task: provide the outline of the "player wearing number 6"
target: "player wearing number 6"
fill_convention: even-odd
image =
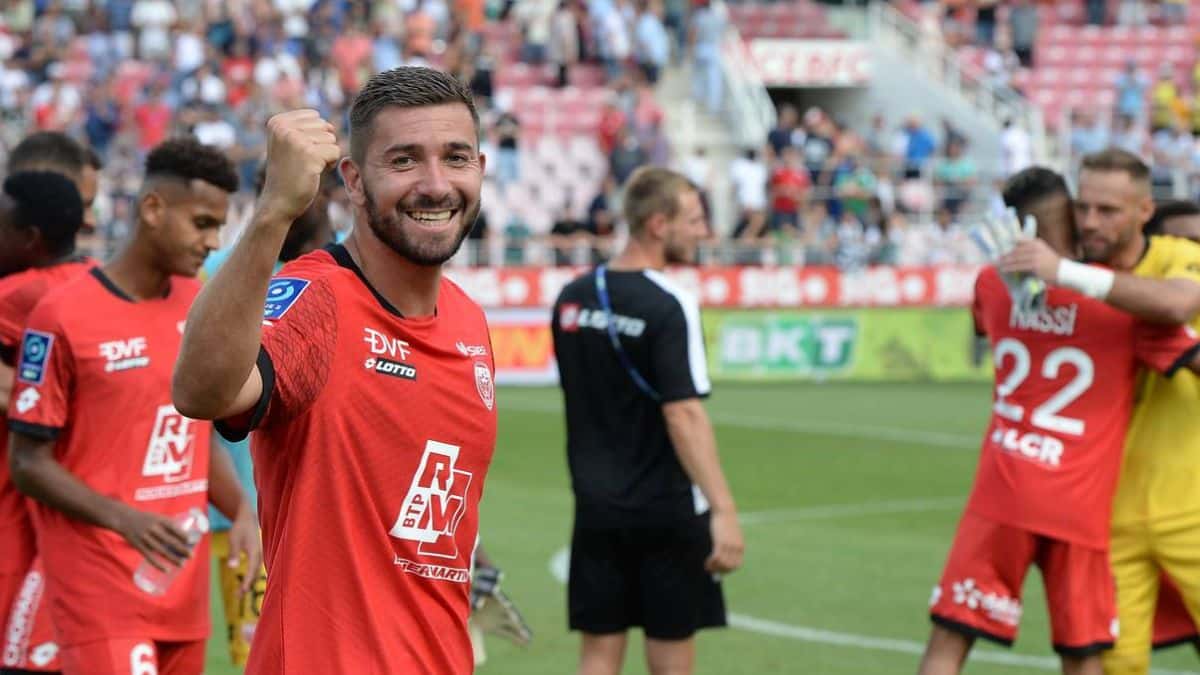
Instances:
[[[317,194],[322,173],[341,158],[333,126],[308,109],[284,113],[269,120],[266,179],[253,219],[223,266],[206,284],[192,309],[174,379],[174,403],[192,417],[219,420],[218,429],[233,441],[254,429],[251,445],[269,578],[246,672],[466,675],[474,668],[468,629],[470,569],[484,479],[492,456],[496,430],[492,351],[483,311],[442,274],[442,265],[457,251],[479,211],[484,158],[479,152],[478,117],[469,92],[453,77],[427,68],[400,68],[375,75],[358,94],[351,111],[350,157],[339,161],[357,224],[347,241],[290,261],[273,280],[272,270],[292,221],[306,211]]]
[[[988,266],[976,281],[974,311],[976,323],[993,343],[996,382],[992,418],[984,435],[975,483],[939,584],[934,589],[930,616],[935,624],[921,668],[923,675],[959,672],[974,639],[979,636],[1008,646],[1015,638],[1022,613],[1021,588],[1030,565],[1040,567],[1050,612],[1053,643],[1067,674],[1100,674],[1100,652],[1111,647],[1118,634],[1112,577],[1109,567],[1109,519],[1139,364],[1168,375],[1183,366],[1196,370],[1199,347],[1193,333],[1183,327],[1142,322],[1097,300],[1095,287],[1084,293],[1053,286],[1033,309],[1016,308],[998,269]],[[1018,176],[1006,191],[1006,200],[1022,213],[1037,213],[1038,235],[1063,247],[1059,257],[1074,257],[1069,245],[1071,202],[1062,180],[1021,185],[1037,174]],[[1009,227],[1013,245],[1021,236],[1014,218]],[[1117,281],[1110,271],[1106,293]],[[1120,275],[1123,288],[1129,286],[1130,275]]]

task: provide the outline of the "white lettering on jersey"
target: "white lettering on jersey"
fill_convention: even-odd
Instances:
[[[1061,465],[1064,448],[1063,441],[1051,435],[1034,432],[1023,432],[1017,429],[996,426],[990,436],[990,441],[1004,451],[1015,454],[1046,466],[1056,468]]]
[[[154,646],[148,643],[138,643],[131,649],[130,656],[130,675],[158,675]]]
[[[58,654],[59,648],[57,644],[53,642],[46,642],[33,647],[30,651],[29,661],[32,665],[43,668],[50,664]]]
[[[107,360],[105,371],[110,373],[149,366],[150,361],[149,356],[143,356],[148,347],[146,338],[141,336],[122,340],[117,340],[100,343],[99,348],[100,355]]]
[[[1021,312],[1017,304],[1013,304],[1010,314],[1009,328],[1033,331],[1052,334],[1069,336],[1074,334],[1077,315],[1077,305],[1073,303],[1068,306],[1048,307],[1036,312]]]
[[[28,412],[34,408],[40,400],[41,396],[34,387],[27,387],[18,397],[16,403],[16,408],[19,413],[23,414]]]
[[[456,342],[456,347],[459,352],[465,356],[470,357],[483,357],[487,356],[487,347],[480,345],[468,345],[460,341]]]
[[[454,534],[467,509],[467,492],[473,477],[471,473],[455,468],[461,447],[436,441],[428,440],[423,455],[395,523],[389,532],[392,537],[404,540],[419,542],[418,555],[452,559],[460,557]],[[397,556],[394,563],[416,573],[412,568],[414,564]]]
[[[579,304],[569,303],[561,306],[559,319],[561,328],[567,332],[574,332],[581,328],[587,328],[604,331],[608,330],[608,315],[602,310],[582,308]],[[645,331],[646,323],[643,319],[614,313],[612,316],[618,333],[633,338],[640,337]]]
[[[156,419],[148,445],[143,470],[143,476],[150,477],[158,476],[168,483],[174,483],[186,480],[190,477],[195,459],[195,438],[191,428],[193,420],[180,415],[173,405],[168,404],[159,407],[156,414]]]
[[[376,355],[407,360],[411,350],[409,343],[403,340],[391,337],[379,331],[364,326],[365,335],[364,342],[368,343],[371,352]]]

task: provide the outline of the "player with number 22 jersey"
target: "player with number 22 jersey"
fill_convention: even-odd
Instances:
[[[1108,560],[1109,520],[1139,364],[1168,375],[1191,363],[1200,347],[1189,328],[1147,324],[1098,301],[1061,288],[1050,288],[1044,310],[1022,312],[1014,308],[1005,284],[994,267],[984,269],[975,283],[975,323],[991,338],[996,380],[992,418],[984,436],[976,479],[939,585],[934,590],[930,615],[935,623],[953,631],[1009,645],[1015,639],[1022,611],[1021,588],[1030,564],[1037,564],[1042,571],[1050,613],[1054,649],[1064,656],[1085,656],[1112,646],[1116,631],[1113,583]]]

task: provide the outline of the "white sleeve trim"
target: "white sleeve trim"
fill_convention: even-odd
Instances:
[[[683,312],[687,328],[687,354],[690,372],[694,387],[699,395],[708,395],[711,391],[711,383],[708,375],[699,305],[696,298],[679,287],[671,280],[661,273],[654,270],[644,270],[645,276],[676,299]]]

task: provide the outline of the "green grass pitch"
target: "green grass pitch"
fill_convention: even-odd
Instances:
[[[784,673],[847,675],[915,673],[919,647],[928,635],[927,602],[940,570],[972,478],[990,399],[986,385],[914,384],[794,384],[718,385],[707,407],[715,422],[724,465],[745,519],[746,567],[726,580],[727,604],[741,626],[700,634],[697,673],[713,675]],[[500,438],[481,508],[483,543],[506,573],[504,586],[535,631],[534,644],[523,650],[489,637],[489,661],[477,671],[482,674],[560,675],[574,671],[579,640],[565,629],[565,588],[552,576],[550,560],[569,540],[571,508],[559,390],[506,388],[499,390]],[[1023,629],[1012,651],[981,644],[966,671],[979,675],[1054,671],[1040,581],[1035,570],[1026,581]],[[1165,672],[1200,671],[1200,659],[1187,647],[1156,654],[1155,666]],[[209,675],[232,674],[220,629],[209,644]],[[645,674],[640,636],[633,635],[624,673]],[[224,626],[217,618],[218,599],[214,594],[214,627]]]

